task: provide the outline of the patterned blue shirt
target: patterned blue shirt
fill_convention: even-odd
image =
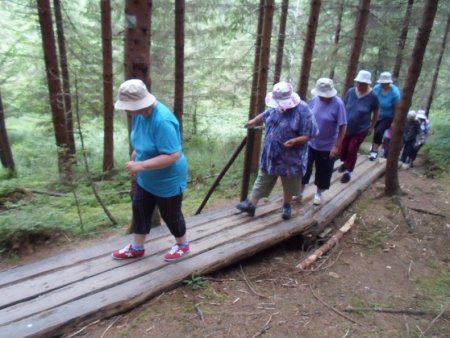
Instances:
[[[270,175],[289,177],[294,177],[302,174],[305,165],[303,156],[307,147],[307,143],[289,148],[285,147],[284,143],[289,140],[301,136],[308,136],[311,138],[315,137],[318,131],[315,119],[312,113],[305,102],[301,101],[296,107],[281,112],[273,108],[267,110],[260,115],[264,122],[265,126],[265,134],[263,146],[259,164],[261,169],[265,171]]]

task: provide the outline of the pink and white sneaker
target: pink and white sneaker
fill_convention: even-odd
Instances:
[[[175,244],[168,253],[164,255],[164,260],[170,262],[182,259],[189,253],[190,249],[189,244],[184,246],[178,245],[180,244]]]
[[[134,258],[138,258],[143,256],[145,252],[145,248],[144,250],[137,250],[133,249],[132,244],[128,244],[125,248],[118,250],[117,250],[112,253],[112,257],[115,259],[120,260]]]

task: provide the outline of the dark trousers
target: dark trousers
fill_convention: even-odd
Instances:
[[[182,194],[167,198],[156,196],[146,191],[136,184],[134,189],[132,201],[133,217],[134,222],[133,229],[135,234],[147,234],[150,232],[152,220],[152,215],[156,205],[158,207],[162,218],[174,237],[182,237],[186,232],[186,226],[184,217],[181,209],[182,203]]]
[[[357,158],[357,154],[360,146],[363,141],[367,135],[367,131],[365,132],[352,135],[346,135],[343,140],[340,158],[344,165],[346,169],[350,172],[352,172],[355,166]]]
[[[415,160],[420,149],[423,145],[423,143],[422,143],[418,145],[413,147],[413,149],[410,154],[409,156],[411,161],[411,163]]]
[[[404,142],[403,149],[400,157],[400,161],[404,163],[408,163],[410,162],[410,158],[414,151],[415,139],[412,139],[414,140]]]
[[[302,180],[302,185],[308,184],[311,176],[314,164],[315,164],[315,172],[314,183],[318,189],[323,190],[327,190],[330,186],[331,176],[332,176],[335,159],[330,158],[330,151],[320,151],[316,150],[309,146],[308,147],[308,160],[306,170]]]
[[[393,118],[384,118],[386,119],[379,120],[377,121],[374,129],[373,142],[374,144],[381,145],[382,143],[384,133],[391,125],[393,121]]]

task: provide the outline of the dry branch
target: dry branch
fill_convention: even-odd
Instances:
[[[401,211],[402,215],[403,216],[405,221],[408,225],[410,229],[410,231],[412,231],[416,228],[416,224],[415,222],[410,216],[407,212],[400,197],[398,196],[396,199]]]
[[[415,207],[407,207],[410,209],[414,211],[430,215],[437,216],[445,218],[449,216],[435,212],[430,211]]]
[[[241,273],[242,271],[243,278],[248,287],[252,292],[253,293],[258,296],[264,298],[268,299],[269,297],[266,296],[255,291],[253,287],[247,278],[242,267],[242,265],[240,265]]]
[[[446,318],[450,318],[450,313],[444,309],[444,311],[438,314],[432,311],[417,310],[413,309],[393,309],[376,307],[372,308],[360,308],[350,307],[343,310],[345,312],[355,312],[353,313],[362,312],[376,312],[383,313],[400,314],[416,316],[442,316]]]
[[[311,286],[309,286],[311,292],[314,297],[318,300],[324,305],[339,315],[348,320],[354,323],[362,326],[363,325],[350,317],[346,315],[332,306],[328,304],[315,294]]]
[[[297,265],[296,267],[303,270],[310,266],[313,263],[324,254],[329,251],[332,247],[338,243],[345,233],[349,231],[354,222],[357,214],[353,214],[347,222],[324,244],[311,255]]]

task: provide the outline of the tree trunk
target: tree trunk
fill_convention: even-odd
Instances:
[[[270,52],[272,29],[274,9],[274,0],[265,0],[264,13],[262,29],[262,33],[259,74],[258,81],[258,86],[256,104],[256,109],[255,116],[265,110],[265,98],[267,91],[268,76],[270,59]],[[262,132],[258,130],[254,132],[255,138],[252,153],[252,169],[255,173],[258,169],[260,149],[261,147]]]
[[[57,37],[58,41],[59,57],[62,79],[63,95],[63,99],[66,123],[69,150],[71,155],[75,155],[76,151],[75,141],[74,136],[73,119],[71,97],[69,74],[65,41],[61,8],[60,0],[54,0],[54,10],[55,16]]]
[[[385,187],[385,195],[392,196],[398,193],[400,189],[398,177],[398,158],[400,153],[402,141],[402,137],[406,120],[407,113],[410,107],[416,84],[421,72],[423,60],[427,45],[431,32],[437,8],[437,0],[426,0],[421,21],[418,30],[404,86],[402,92],[402,97],[398,107],[397,107],[392,126],[393,132],[389,148],[388,158],[386,164]]]
[[[114,113],[113,102],[113,74],[112,51],[112,39],[111,16],[111,5],[110,0],[100,0],[101,14],[101,23],[102,45],[103,67],[103,102],[104,128],[103,161],[103,171],[106,172],[111,171],[114,167],[114,141],[113,137],[114,125],[113,111]]]
[[[6,128],[4,111],[3,106],[1,94],[0,95],[0,156],[1,162],[3,167],[8,169],[11,176],[16,176],[16,171],[12,153],[8,137]]]
[[[394,66],[392,75],[396,81],[399,77],[403,56],[403,52],[405,47],[409,26],[413,4],[415,0],[408,0],[408,2],[404,18],[403,19],[402,29],[398,40],[397,53]]]
[[[359,8],[357,18],[355,22],[354,31],[353,42],[347,67],[346,78],[344,82],[344,86],[342,96],[344,96],[347,91],[353,84],[356,73],[359,58],[362,48],[364,37],[365,29],[367,25],[369,15],[370,7],[370,0],[360,0],[359,4]]]
[[[174,87],[175,91],[174,96],[174,113],[178,120],[180,127],[180,132],[182,133],[183,112],[184,90],[184,45],[185,33],[184,29],[185,7],[185,0],[176,0],[175,3],[175,83]]]
[[[68,138],[65,117],[62,102],[62,92],[59,73],[55,41],[49,0],[37,0],[38,13],[42,38],[44,55],[49,93],[50,104],[52,113],[52,117],[55,134],[56,144],[58,149],[57,153],[58,157],[58,167],[60,174],[67,176],[70,172],[70,158],[68,148]]]
[[[150,68],[150,50],[151,28],[151,23],[152,1],[148,0],[137,1],[133,0],[125,0],[125,57],[125,80],[132,79],[141,79],[147,86],[150,91],[151,87]],[[128,128],[131,132],[131,115],[128,115]]]
[[[252,83],[248,118],[251,119],[256,115],[256,105],[258,93],[258,86],[260,63],[262,32],[264,13],[264,4],[265,0],[260,0],[259,7],[259,12],[255,46],[255,52]],[[248,194],[250,177],[252,168],[252,161],[254,149],[255,131],[252,129],[247,129],[247,141],[245,150],[243,172],[241,190],[241,201],[246,199]]]
[[[125,79],[140,79],[146,84],[148,89],[151,90],[150,63],[151,28],[152,0],[143,0],[139,1],[133,0],[126,0],[125,3],[126,28],[125,33]],[[160,225],[160,220],[159,213],[156,207],[151,219],[152,226]],[[131,115],[127,115],[129,134],[131,130]],[[132,191],[134,188],[135,181],[132,180]],[[133,150],[130,143],[130,155]],[[133,226],[130,226],[131,233]],[[131,223],[134,224],[134,218]]]
[[[283,0],[281,8],[280,21],[277,46],[275,66],[274,71],[274,75],[273,84],[280,82],[280,80],[282,69],[283,58],[285,38],[286,26],[289,4],[289,0]]]
[[[301,70],[298,93],[302,100],[306,100],[307,94],[308,84],[311,66],[316,35],[320,12],[321,6],[321,0],[310,0],[310,10],[307,28],[305,43],[303,50]]]
[[[332,64],[329,77],[332,79],[334,79],[336,63],[337,61],[337,55],[340,38],[340,36],[342,25],[342,18],[344,10],[345,4],[345,0],[341,0],[339,4],[337,16],[336,26],[334,38],[334,44],[331,59]]]
[[[437,63],[435,68],[429,96],[427,102],[426,108],[426,112],[427,116],[429,115],[433,99],[434,93],[436,89],[437,80],[439,75],[440,70],[443,56],[445,52],[446,45],[449,31],[450,19],[450,14],[448,14],[447,19],[447,21],[444,34],[442,41],[441,47],[438,58]]]

